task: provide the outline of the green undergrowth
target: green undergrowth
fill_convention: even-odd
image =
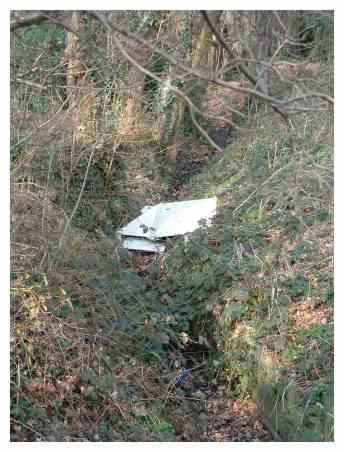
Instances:
[[[168,241],[164,256],[140,256],[121,249],[115,235],[116,229],[138,214],[143,204],[159,202],[156,193],[166,190],[166,184],[157,173],[152,155],[137,152],[136,159],[123,147],[113,167],[118,177],[110,188],[106,186],[100,157],[92,168],[82,201],[59,251],[64,215],[70,215],[79,195],[88,160],[83,157],[66,191],[57,192],[52,205],[47,206],[42,221],[39,191],[32,191],[21,205],[20,196],[13,205],[13,251],[11,281],[11,401],[12,433],[14,440],[83,441],[176,441],[181,430],[200,428],[199,401],[194,400],[192,388],[176,388],[174,382],[181,368],[202,366],[202,379],[214,388],[224,387],[228,399],[255,398],[262,419],[276,439],[287,441],[333,441],[333,296],[332,121],[327,115],[315,114],[300,124],[295,152],[291,151],[286,134],[277,117],[263,117],[239,133],[224,153],[214,156],[201,173],[193,177],[180,193],[180,200],[218,195],[218,213],[210,229],[202,226],[185,241],[181,238]],[[46,198],[63,183],[61,167],[53,166]],[[49,165],[49,150],[44,157],[37,156],[41,164]],[[33,186],[44,185],[36,173]]]
[[[314,116],[303,132],[303,139],[298,142],[297,153],[293,155],[279,125],[260,121],[254,132],[248,130],[221,155],[214,158],[205,172],[195,177],[185,189],[186,195],[197,197],[220,194],[218,214],[214,226],[204,234],[203,241],[195,236],[194,248],[188,245],[192,258],[173,270],[173,284],[178,284],[177,299],[182,297],[196,304],[196,322],[193,327],[199,335],[208,337],[216,350],[212,363],[214,372],[226,380],[231,397],[255,396],[262,418],[277,438],[288,441],[328,441],[333,439],[333,319],[332,218],[332,126],[330,118]]]

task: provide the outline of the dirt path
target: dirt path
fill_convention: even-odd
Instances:
[[[197,141],[192,143],[185,143],[180,145],[175,168],[175,174],[170,188],[168,193],[164,195],[164,201],[172,201],[179,200],[183,186],[188,183],[191,177],[201,172],[207,164],[210,157],[218,152],[213,150],[208,145],[200,144]]]

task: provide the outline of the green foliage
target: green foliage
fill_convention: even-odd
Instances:
[[[98,426],[98,435],[100,440],[105,442],[106,441],[114,441],[113,433],[111,428],[108,423],[104,421],[100,421],[99,425]]]
[[[13,65],[11,72],[15,76],[17,72],[16,68],[20,66],[21,73],[26,73],[25,81],[41,84],[40,76],[42,75],[42,70],[50,75],[44,80],[44,85],[48,84],[51,85],[53,80],[55,84],[64,84],[64,76],[54,74],[54,70],[60,62],[61,56],[64,49],[64,38],[65,34],[62,27],[55,25],[44,23],[39,25],[18,29],[13,40],[13,53],[11,61]],[[26,85],[15,82],[12,88],[12,97],[15,101],[20,111],[29,111],[35,113],[46,113],[50,112],[52,103],[56,98],[57,89],[50,87],[45,91],[41,91],[36,88],[30,90]],[[36,62],[38,51],[40,55],[38,66]]]
[[[292,383],[285,387],[280,383],[276,385],[260,385],[257,396],[258,404],[261,414],[269,425],[271,429],[281,437],[283,441],[311,441],[315,442],[320,441],[333,441],[333,407],[331,412],[326,409],[333,404],[333,390],[332,385],[326,385],[319,383],[313,387],[309,395],[304,393]]]
[[[182,16],[180,21],[181,25],[180,38],[180,43],[181,47],[183,50],[183,57],[187,59],[188,58],[191,51],[190,45],[191,41],[191,16],[192,12],[190,11],[183,11]]]
[[[310,150],[310,155],[312,159],[312,163],[314,163],[321,164],[323,160],[327,159],[329,155],[329,152],[328,148],[325,144],[321,143],[316,143]]]
[[[289,293],[294,297],[298,297],[306,295],[309,289],[309,283],[305,277],[300,275],[299,275],[294,278],[290,279],[287,279],[284,283],[289,290]]]
[[[65,35],[64,30],[59,25],[43,24],[29,27],[25,27],[17,31],[17,36],[15,41],[19,51],[25,52],[26,47],[40,45],[45,42],[49,47],[50,50],[47,61],[51,66],[58,64],[61,56],[61,53],[64,49],[65,41],[64,39]]]
[[[46,24],[43,23],[39,25],[34,25],[30,27],[26,27],[19,29],[17,33],[21,39],[19,42],[20,43],[25,40],[26,42],[35,43],[41,43],[49,39],[55,43],[55,45],[60,46],[60,50],[63,49],[64,43],[64,30],[60,27],[56,25]]]
[[[174,428],[164,417],[164,408],[161,402],[157,401],[152,404],[151,408],[148,413],[144,418],[144,420],[148,425],[150,429],[154,439],[161,441],[176,441],[176,436]]]
[[[314,247],[313,246],[312,242],[308,241],[303,241],[292,251],[291,255],[293,259],[297,260],[297,261],[306,259],[311,252],[312,252]]]
[[[235,321],[240,320],[241,316],[246,312],[247,312],[248,308],[246,305],[236,304],[225,307],[223,310],[222,316],[220,317],[224,317],[224,322],[228,322],[231,323]]]
[[[84,195],[70,231],[70,239],[59,260],[47,274],[38,272],[23,276],[36,263],[21,264],[22,257],[31,253],[43,269],[57,246],[60,234],[41,236],[41,207],[38,211],[37,236],[31,249],[18,252],[11,278],[11,315],[14,319],[11,334],[11,416],[39,431],[40,422],[48,431],[58,420],[66,429],[75,427],[69,413],[81,413],[80,437],[98,441],[133,440],[174,441],[179,439],[173,424],[174,408],[188,393],[180,389],[171,400],[166,397],[168,386],[173,380],[176,361],[182,359],[187,348],[180,336],[189,338],[188,345],[203,345],[202,360],[209,359],[205,379],[228,387],[231,399],[256,396],[261,415],[283,439],[288,441],[331,440],[333,436],[333,386],[330,373],[333,366],[333,325],[330,321],[301,328],[290,317],[290,310],[304,299],[311,299],[313,308],[330,308],[333,303],[333,279],[329,263],[331,226],[331,140],[326,134],[331,118],[312,117],[310,121],[294,121],[303,140],[297,142],[297,155],[293,155],[281,125],[263,115],[252,120],[256,127],[242,130],[225,153],[210,159],[205,171],[180,188],[181,199],[212,196],[228,189],[219,199],[217,216],[211,228],[201,227],[185,241],[180,238],[168,240],[166,254],[156,259],[119,249],[114,237],[117,229],[140,211],[141,206],[156,201],[162,186],[136,177],[147,164],[149,151],[141,142],[137,147],[120,147],[116,156],[112,181],[105,187],[104,176],[115,133],[112,122],[105,134],[110,144],[105,144],[90,169]],[[79,195],[88,159],[83,157],[69,175],[70,142],[62,143],[68,149],[51,168],[50,183],[59,193],[48,209],[60,208],[61,216],[69,216]],[[17,61],[25,55],[25,49],[49,42],[53,49],[41,65],[47,73],[58,62],[64,45],[62,29],[45,24],[19,31]],[[172,80],[160,86],[147,78],[143,88],[148,114],[165,115],[167,138],[171,132],[171,120],[176,97],[168,87],[168,83],[185,89],[189,82]],[[104,108],[116,122],[123,107],[122,84],[115,88],[104,80],[101,55],[90,52],[86,59],[88,66],[97,68],[99,85],[103,90]],[[17,88],[14,94],[17,105],[25,111],[50,112],[55,108],[52,95],[27,95],[27,90]],[[128,12],[130,30],[142,33],[157,25],[161,12]],[[50,151],[30,163],[30,170],[37,179],[32,186],[45,188]],[[290,379],[284,379],[282,371],[292,365],[311,380],[311,391],[304,392]],[[188,13],[183,16],[179,53],[187,60],[190,47],[190,22]],[[152,71],[162,76],[168,72],[166,62],[154,53],[149,62]],[[35,144],[14,139],[10,157],[15,165],[27,145]],[[198,106],[204,95],[205,85],[196,82],[188,93]],[[85,31],[101,41],[104,37],[90,19]],[[193,135],[194,127],[186,113],[183,129],[185,135]],[[116,78],[124,82],[127,65],[120,62]],[[24,172],[15,182],[32,184],[31,175]],[[327,18],[314,28],[325,38]],[[165,152],[169,140],[165,139],[151,153]],[[30,69],[37,53],[26,55],[25,64]],[[52,392],[42,392],[39,386],[43,380]],[[26,247],[31,245],[29,236],[24,234]],[[40,193],[32,192],[42,205]],[[68,391],[62,395],[62,385],[67,385]],[[116,19],[124,17],[124,13],[116,12]],[[23,239],[15,236],[15,247]],[[142,158],[142,167],[133,167]],[[68,178],[68,189],[61,191]],[[84,153],[88,149],[81,148],[74,151]],[[96,211],[94,206],[98,201],[101,207]],[[113,63],[108,76],[113,77]]]
[[[328,15],[317,12],[304,15],[304,31],[301,38],[303,42],[309,45],[309,55],[314,58],[321,58],[325,61],[332,61],[334,49],[333,46],[334,41],[333,24],[334,19],[330,12]]]
[[[171,105],[175,97],[171,92],[167,94],[166,99],[164,98],[163,89],[162,85],[156,80],[146,76],[144,83],[144,94],[147,101],[150,105],[150,108],[153,108],[154,101],[157,103],[156,110],[161,113],[165,112],[166,114],[169,105]],[[155,74],[161,77],[168,68],[167,65],[166,60],[157,54],[152,54],[150,61],[150,70]]]
[[[268,143],[256,141],[251,144],[248,149],[248,157],[249,157],[247,169],[250,174],[254,176],[256,172],[263,173],[264,167],[267,171],[271,172],[283,166],[289,162],[291,152],[289,143],[284,138],[274,143]]]
[[[12,398],[11,403],[11,415],[12,415],[20,420],[20,421],[25,422],[34,417],[37,413],[37,411],[33,397],[29,395],[28,395],[19,399],[19,401],[18,405],[17,405]]]
[[[25,148],[25,142],[18,141],[17,138],[12,141],[11,139],[10,152],[10,159],[11,167],[12,167],[16,164],[22,153]]]
[[[65,371],[65,369],[61,367],[52,367],[48,369],[48,372],[50,376],[56,378],[61,376],[64,375]]]
[[[191,101],[200,109],[202,109],[202,104],[206,91],[206,85],[199,80],[198,80],[193,83],[191,87],[188,91],[188,96]],[[189,137],[196,137],[201,140],[199,141],[208,144],[208,140],[204,141],[204,137],[200,133],[193,122],[190,114],[190,110],[187,108],[184,115],[183,126],[183,132],[184,136]],[[212,124],[211,120],[197,114],[197,120],[201,127],[206,130],[209,129]]]

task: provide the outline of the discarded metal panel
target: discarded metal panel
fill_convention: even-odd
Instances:
[[[147,206],[142,209],[142,214],[126,226],[119,230],[119,233],[122,238],[122,246],[129,249],[156,252],[163,252],[165,248],[162,242],[156,242],[160,239],[190,233],[200,227],[200,223],[203,219],[205,225],[209,225],[216,212],[217,197],[212,198],[178,202],[166,203],[162,203],[155,206]]]
[[[137,250],[149,252],[153,252],[160,253],[164,252],[166,247],[163,243],[159,242],[154,242],[144,238],[128,237],[127,237],[122,240],[122,247],[131,250]]]

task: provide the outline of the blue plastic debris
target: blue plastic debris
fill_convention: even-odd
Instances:
[[[186,382],[189,376],[190,372],[188,369],[182,368],[179,374],[176,379],[175,384],[175,386],[180,386]]]

